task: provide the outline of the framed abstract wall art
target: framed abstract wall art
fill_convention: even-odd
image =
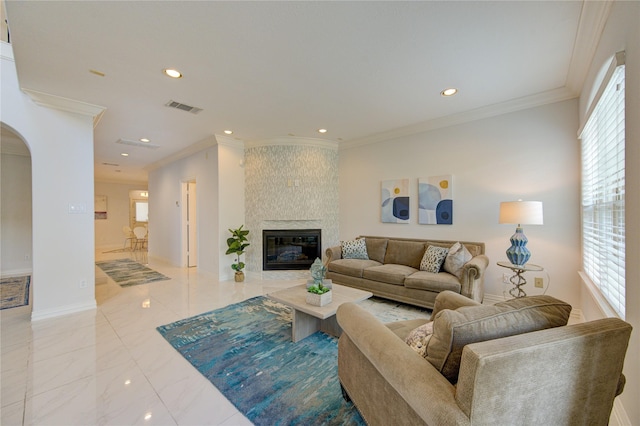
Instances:
[[[440,176],[433,176],[426,178],[420,178],[418,184],[418,191],[419,195],[418,202],[419,206],[418,211],[418,218],[419,224],[453,224],[453,200],[452,175],[442,175]]]
[[[386,180],[381,182],[381,219],[383,223],[409,223],[410,213],[409,179],[398,179],[394,180]]]

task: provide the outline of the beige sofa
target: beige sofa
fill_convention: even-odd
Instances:
[[[416,326],[425,324],[427,320],[404,321],[385,325],[358,305],[351,303],[341,305],[337,312],[337,319],[343,331],[338,344],[338,373],[345,397],[351,400],[369,425],[568,425],[607,425],[614,399],[624,388],[623,363],[632,327],[622,320],[611,318],[574,325],[551,327],[566,322],[571,307],[548,296],[516,299],[505,306],[486,306],[451,292],[443,292],[438,296],[431,319],[433,332],[427,344],[427,354],[422,356],[409,346],[404,340]],[[491,335],[497,330],[510,336],[482,341],[488,329]],[[446,364],[458,362],[458,370],[453,374]],[[429,358],[430,352],[433,357],[444,357],[444,363]],[[450,352],[430,348],[444,345]],[[532,307],[526,299],[532,299],[538,304]],[[520,333],[528,328],[542,330]]]
[[[418,306],[432,308],[436,297],[440,292],[447,290],[459,293],[478,302],[483,301],[484,291],[484,276],[489,260],[485,254],[485,244],[480,242],[461,242],[471,255],[471,259],[462,267],[457,276],[442,270],[436,273],[420,270],[420,264],[426,249],[431,246],[451,248],[457,241],[451,241],[361,236],[365,241],[369,259],[343,259],[341,246],[330,247],[326,250],[327,266],[328,271],[326,277],[336,283],[372,292],[376,296]]]

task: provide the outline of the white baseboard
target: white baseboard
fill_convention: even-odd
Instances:
[[[612,412],[609,421],[609,426],[631,426],[632,424],[625,410],[623,405],[617,397],[614,401]]]
[[[23,269],[3,270],[0,272],[0,276],[4,278],[5,277],[17,276],[22,275],[32,275],[32,268],[27,268]]]
[[[32,311],[31,318],[32,322],[56,317],[73,313],[75,313],[98,308],[95,299],[91,302],[79,303],[55,308],[51,309],[47,309],[39,311]]]
[[[502,302],[508,299],[501,295],[487,294],[485,292],[484,297],[482,303],[488,305],[492,305],[496,303]]]

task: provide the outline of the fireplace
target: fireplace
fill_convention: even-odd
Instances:
[[[290,229],[288,230],[263,230],[263,270],[300,270],[309,269],[316,258],[322,258],[321,247],[321,229]]]

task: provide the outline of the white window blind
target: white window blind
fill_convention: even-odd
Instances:
[[[598,288],[614,310],[624,319],[625,315],[625,65],[616,65],[609,80],[592,110],[580,135],[582,156],[582,227],[583,265],[584,271]]]

